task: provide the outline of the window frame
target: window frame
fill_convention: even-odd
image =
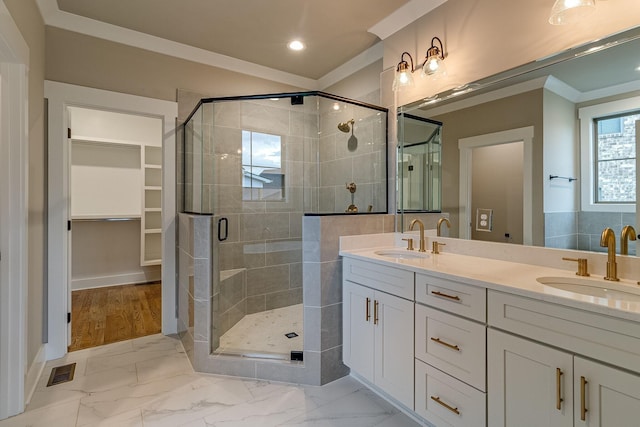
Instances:
[[[596,171],[595,158],[595,124],[594,119],[634,112],[638,110],[640,105],[640,96],[579,108],[578,115],[580,132],[581,170],[581,210],[592,212],[609,212],[636,213],[636,203],[596,203],[595,198]],[[639,177],[639,157],[636,151],[636,182]],[[639,188],[636,184],[636,194]]]
[[[251,168],[253,165],[253,134],[259,134],[272,136],[276,136],[279,138],[280,148],[280,168],[283,177],[286,177],[284,154],[284,149],[285,145],[283,140],[285,136],[278,134],[270,133],[262,131],[250,129],[242,129],[242,133],[247,132],[250,134],[251,141],[251,151],[250,156],[252,160]],[[259,198],[253,198],[253,187],[245,187],[241,182],[242,194],[243,192],[242,198],[243,202],[273,202],[277,203],[286,202],[287,196],[286,185],[283,185],[281,189],[282,197],[277,199]],[[241,171],[244,170],[245,163],[244,162],[244,153],[241,153],[240,157]],[[249,199],[245,198],[244,190],[248,188],[252,189],[250,193],[252,197]],[[244,140],[244,135],[241,139]]]

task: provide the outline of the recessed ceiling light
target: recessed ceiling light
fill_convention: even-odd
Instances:
[[[306,47],[305,46],[302,41],[298,40],[294,40],[290,42],[289,41],[288,48],[295,51],[299,51],[304,49]]]

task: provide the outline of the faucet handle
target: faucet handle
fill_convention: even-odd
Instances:
[[[439,248],[440,246],[444,246],[447,244],[434,241],[432,243],[432,253],[435,254],[439,254]]]
[[[578,270],[575,274],[579,276],[586,277],[590,276],[589,272],[588,274],[587,259],[585,258],[572,258],[564,257],[561,259],[568,261],[573,261],[578,263]]]
[[[407,241],[407,250],[414,250],[413,242],[413,238],[403,238],[400,240]]]

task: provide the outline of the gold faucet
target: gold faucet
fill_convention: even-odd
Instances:
[[[622,228],[621,235],[621,244],[620,255],[628,255],[628,241],[631,240],[635,241],[637,238],[636,232],[633,226],[627,225]]]
[[[420,237],[419,248],[419,252],[426,252],[425,246],[424,230],[424,226],[423,222],[418,219],[414,219],[410,224],[409,231],[413,230],[413,228],[416,223],[419,225]]]
[[[607,227],[602,232],[601,236],[600,247],[608,247],[608,258],[606,266],[606,275],[604,278],[605,280],[614,281],[619,281],[619,278],[617,277],[616,250],[615,235],[612,229]]]
[[[440,237],[441,235],[441,229],[442,223],[445,223],[448,229],[450,229],[451,225],[451,224],[448,218],[444,217],[442,217],[438,220],[437,225],[437,236]]]

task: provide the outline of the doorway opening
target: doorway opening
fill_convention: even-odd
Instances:
[[[459,139],[460,159],[460,223],[459,236],[468,239],[474,238],[473,232],[489,234],[499,225],[494,222],[494,206],[500,203],[502,211],[511,210],[511,217],[518,216],[517,225],[501,213],[496,219],[501,222],[499,232],[494,232],[495,239],[482,238],[486,240],[515,242],[514,236],[522,236],[520,243],[531,246],[533,239],[532,212],[532,186],[533,126]],[[511,176],[516,173],[521,181],[497,188],[496,181],[509,178],[495,176],[496,168],[511,169]],[[504,165],[483,167],[481,160],[491,159],[499,161],[496,156],[506,156]],[[474,192],[486,193],[485,198],[479,198],[474,205]],[[517,202],[513,202],[509,197],[519,192],[522,193]],[[501,193],[500,202],[496,201],[495,195]],[[491,207],[477,204],[491,204]],[[506,162],[514,163],[505,167]],[[514,160],[518,157],[522,159],[520,167],[520,160]],[[509,205],[518,203],[517,207]],[[474,179],[474,170],[477,175]]]
[[[68,106],[70,161],[69,187],[70,203],[70,272],[69,301],[71,309],[68,350],[73,351],[161,332],[162,196],[162,119],[95,109]]]

